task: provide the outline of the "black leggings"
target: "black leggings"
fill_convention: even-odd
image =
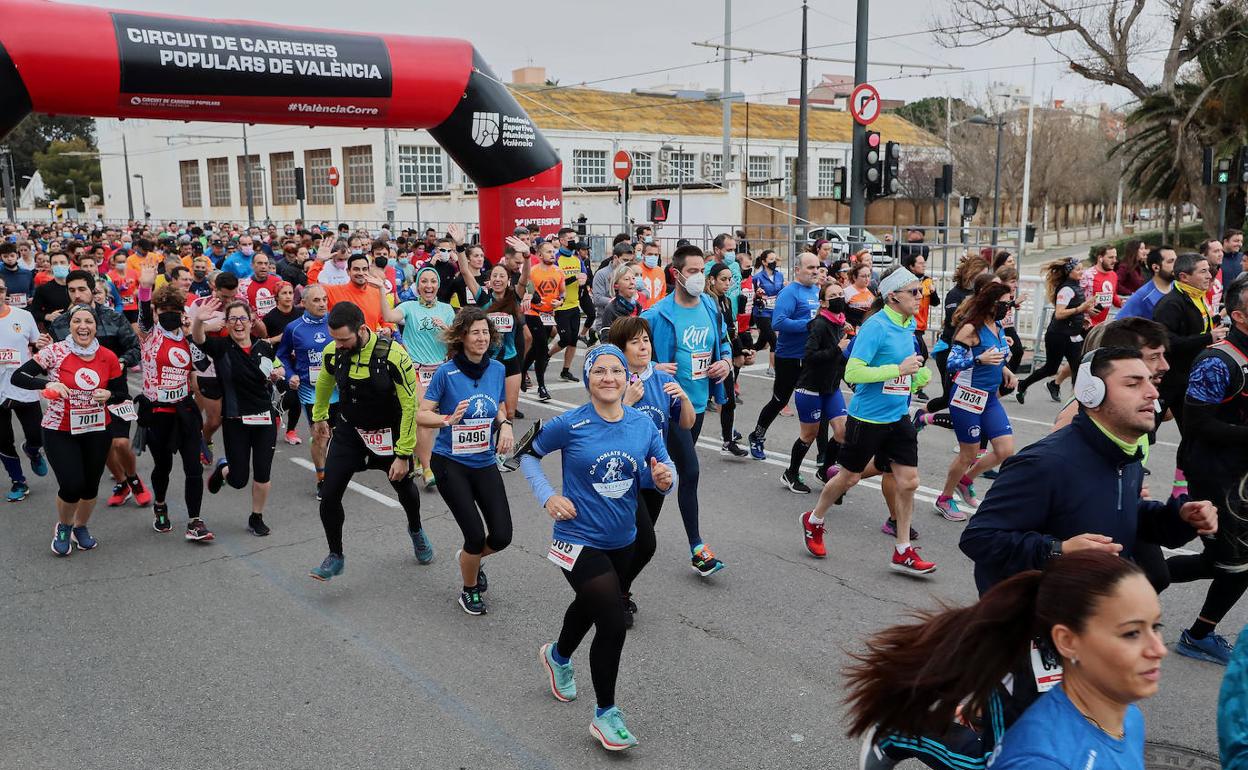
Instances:
[[[935,362],[942,386],[942,395],[936,398],[931,398],[923,408],[929,412],[937,412],[947,409],[952,388],[951,377],[947,370],[947,364],[949,349],[947,348],[939,352],[935,353],[932,357]]]
[[[621,588],[625,594],[630,593],[632,584],[654,555],[657,549],[657,541],[655,527],[662,508],[664,497],[658,490],[650,488],[640,488],[636,513],[636,522],[637,534],[634,544],[633,557],[627,572],[621,575]]]
[[[1072,376],[1077,373],[1082,351],[1082,341],[1072,341],[1067,330],[1050,327],[1046,332],[1044,339],[1046,358],[1044,365],[1030,373],[1026,379],[1021,382],[1018,389],[1020,393],[1024,391],[1037,381],[1056,375],[1063,359],[1070,365]]]
[[[288,432],[296,429],[302,409],[298,394],[298,389],[290,389],[283,394],[281,404],[283,409],[286,413],[286,419],[285,430]]]
[[[696,444],[706,413],[697,414],[692,430],[685,430],[676,425],[671,425],[668,432],[667,443],[669,454],[676,468],[680,482],[677,486],[677,499],[689,543],[691,548],[702,542],[699,523],[699,514],[698,487],[700,475],[700,466],[696,450]]]
[[[345,517],[342,501],[349,483],[356,472],[370,469],[388,471],[394,457],[376,455],[368,450],[354,428],[341,422],[334,430],[328,448],[319,511],[330,552],[343,555],[342,534]],[[407,517],[409,531],[415,532],[421,529],[419,493],[410,472],[399,481],[389,481]]]
[[[75,436],[65,431],[44,428],[43,441],[49,463],[58,483],[58,498],[67,503],[76,503],[82,500],[94,500],[98,494],[99,483],[105,467],[105,463],[111,444],[111,438],[106,430],[90,432]]]
[[[1172,584],[1211,579],[1199,616],[1216,626],[1234,606],[1248,589],[1248,573],[1225,573],[1215,567],[1212,552],[1207,549],[1199,554],[1164,556],[1161,546],[1150,543],[1137,542],[1132,557],[1142,568],[1153,587],[1159,594]]]
[[[151,481],[155,502],[159,504],[165,503],[175,454],[180,455],[184,474],[184,496],[189,520],[200,518],[203,493],[203,468],[199,460],[202,419],[192,400],[174,412],[152,412],[150,423],[146,429],[146,441],[153,460]]]
[[[550,357],[549,350],[549,337],[552,327],[543,324],[540,317],[526,316],[526,325],[530,330],[532,338],[532,347],[527,351],[524,361],[523,370],[527,372],[529,365],[534,365],[536,373],[537,382],[540,387],[545,387],[545,374]]]
[[[1024,345],[1015,326],[1009,326],[1002,329],[1009,340],[1010,357],[1007,365],[1011,372],[1017,374],[1019,368],[1024,354]]]
[[[5,400],[0,406],[0,455],[17,457],[16,438],[12,423],[12,416],[16,414],[25,438],[23,449],[30,454],[37,452],[43,444],[41,425],[42,413],[40,402],[24,402]]]
[[[754,351],[761,351],[765,348],[770,347],[771,351],[775,352],[776,336],[771,324],[771,317],[766,317],[756,316],[754,319],[758,332],[758,338],[754,346]]]
[[[765,437],[766,432],[774,420],[788,403],[792,396],[802,369],[802,359],[777,357],[775,365],[775,374],[772,397],[763,407],[760,412],[754,432],[759,437]]]
[[[277,431],[276,424],[271,420],[269,425],[244,425],[239,418],[225,418],[221,428],[229,472],[226,481],[234,489],[243,489],[249,482],[249,463],[251,467],[250,475],[256,483],[265,483],[269,481],[275,449]]]
[[[504,485],[497,465],[492,463],[484,467],[472,467],[435,453],[431,457],[431,469],[436,479],[438,491],[453,515],[464,536],[463,552],[476,556],[482,554],[486,545],[495,552],[504,550],[512,541],[512,522]]]
[[[563,574],[576,593],[576,598],[567,608],[557,643],[557,650],[563,657],[571,657],[591,627],[596,627],[596,634],[591,645],[590,658],[591,675],[598,707],[604,709],[615,705],[615,686],[626,633],[626,610],[621,597],[621,576],[626,575],[633,559],[633,544],[606,551],[585,545],[572,568]]]
[[[737,371],[735,367],[726,377],[723,383],[726,399],[725,403],[720,406],[720,423],[722,439],[725,443],[731,441],[734,425],[736,401],[736,391]]]

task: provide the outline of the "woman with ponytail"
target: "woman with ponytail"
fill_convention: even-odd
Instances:
[[[1168,653],[1161,635],[1158,597],[1139,567],[1129,560],[1105,552],[1079,551],[1049,560],[1044,569],[1023,572],[994,586],[973,606],[920,614],[915,623],[891,627],[874,635],[847,672],[851,736],[865,736],[860,768],[871,770],[888,768],[909,757],[935,768],[974,768],[992,766],[993,770],[1083,770],[1094,763],[1098,770],[1144,770],[1144,720],[1135,702],[1154,695],[1158,688],[1161,659]],[[1012,724],[1008,705],[1020,708],[1037,689],[1041,693]]]

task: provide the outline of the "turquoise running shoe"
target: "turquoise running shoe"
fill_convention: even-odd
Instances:
[[[635,746],[638,742],[628,729],[623,720],[623,716],[618,707],[613,706],[601,716],[597,716],[591,721],[590,730],[592,735],[597,738],[604,748],[609,751],[620,751]]]
[[[554,643],[547,643],[540,648],[539,655],[548,673],[552,695],[561,702],[569,702],[576,699],[577,693],[572,663],[560,664],[553,658]]]
[[[342,574],[345,566],[345,557],[341,555],[330,553],[325,558],[319,566],[313,568],[309,573],[312,578],[323,582],[327,582],[334,577]]]

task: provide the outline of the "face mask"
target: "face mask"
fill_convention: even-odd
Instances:
[[[770,269],[774,270],[776,267],[778,263],[775,261],[768,261],[766,264],[767,268]]]
[[[646,283],[644,278],[640,275],[635,277],[635,288],[639,291],[643,291],[646,287]]]
[[[406,257],[399,257],[398,261],[400,265],[406,266],[410,264],[410,258]]]
[[[1007,315],[1012,304],[1001,301],[995,302],[994,313],[994,318],[997,322],[1003,320]]]
[[[659,255],[655,254],[648,254],[643,256],[643,262],[647,268],[654,268],[658,265],[659,259]]]
[[[51,271],[54,278],[59,279],[65,279],[68,275],[70,271],[68,266],[64,265],[55,265],[57,266],[52,266]]]
[[[734,264],[736,261],[736,254],[733,252],[728,252],[724,254],[724,264]]]
[[[374,263],[376,267],[381,268],[385,268],[388,263],[388,258],[384,256],[374,257]]]
[[[157,319],[159,324],[164,330],[172,332],[181,329],[182,325],[182,312],[171,311],[158,314]]]
[[[654,240],[653,236],[644,236],[643,241],[644,243],[649,244],[654,242]]]
[[[355,249],[351,251],[351,255],[354,256],[362,255],[364,253],[363,250],[359,249]]]
[[[836,297],[827,301],[827,307],[828,311],[835,314],[844,313],[847,307],[845,299],[842,297]]]
[[[194,270],[194,276],[197,281],[201,281],[206,278],[207,272],[202,270]]]
[[[248,246],[240,247],[240,252],[245,256],[252,256],[254,252],[253,247]]]
[[[686,292],[692,296],[697,297],[701,295],[705,288],[706,276],[702,273],[698,273],[683,279],[683,285]]]

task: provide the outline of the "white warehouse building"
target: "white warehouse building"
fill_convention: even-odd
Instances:
[[[220,123],[101,119],[97,123],[104,193],[102,202],[107,219],[143,218],[145,210],[153,220],[247,220],[246,154],[250,154],[252,215],[256,222],[293,220],[301,215],[295,191],[295,167],[306,169],[305,221],[398,222],[408,226],[477,221],[476,188],[426,131],[254,125],[244,126]],[[666,236],[677,223],[730,226],[744,223],[746,197],[767,200],[791,197],[797,147],[797,106],[734,102],[732,114],[732,172],[722,181],[722,107],[717,94],[624,93],[517,83],[511,87],[517,99],[563,160],[564,221],[585,217],[589,223],[622,224],[626,219],[611,161],[617,149],[630,150],[634,160],[628,221],[647,222],[647,198],[671,198]],[[852,134],[852,116],[837,109],[810,109],[808,193],[813,198],[831,198],[833,170],[847,162]],[[885,114],[873,125],[886,139],[930,151],[941,145],[938,139],[895,116]],[[330,167],[339,171],[339,185],[330,185]],[[518,71],[515,80],[532,80],[534,72]]]

